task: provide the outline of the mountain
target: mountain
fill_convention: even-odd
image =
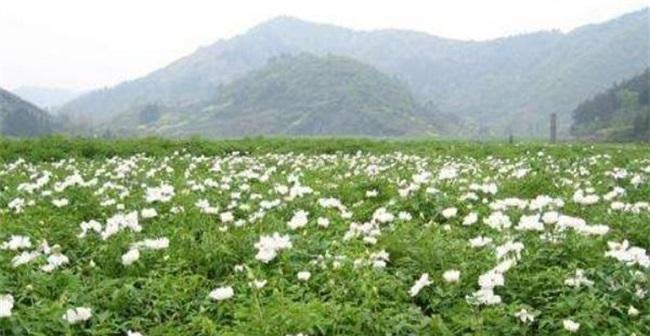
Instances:
[[[113,130],[119,134],[155,134],[171,136],[185,136],[193,134],[215,137],[231,137],[251,135],[307,135],[394,136],[434,135],[447,131],[454,122],[439,113],[431,106],[421,105],[414,99],[407,86],[370,66],[347,57],[337,56],[316,56],[312,54],[303,53],[293,56],[280,56],[269,59],[265,67],[248,73],[242,77],[216,89],[214,97],[203,102],[174,108],[150,104],[123,114],[111,121],[109,125],[121,125]]]
[[[492,134],[545,135],[549,113],[558,113],[561,133],[568,136],[571,112],[581,101],[606,88],[605,84],[628,78],[648,67],[650,44],[648,37],[649,11],[645,9],[603,23],[585,26],[564,34],[559,32],[541,32],[479,42],[446,39],[418,32],[395,30],[357,31],[324,24],[317,24],[286,17],[273,19],[231,39],[219,41],[146,76],[108,89],[91,92],[65,105],[62,110],[67,114],[91,123],[105,122],[136,105],[157,104],[190,104],[210,98],[221,84],[229,83],[250,71],[264,66],[270,57],[305,52],[321,55],[332,54],[347,56],[369,64],[386,73],[397,77],[409,86],[418,101],[433,101],[443,111],[469,121]]]
[[[44,111],[34,105],[7,91],[0,88],[0,134],[7,136],[18,137],[30,137],[53,133],[61,128],[60,124],[54,118]]]
[[[53,110],[81,95],[82,92],[63,89],[34,86],[23,86],[11,91],[15,94],[26,100],[31,102],[43,109]]]
[[[614,141],[650,141],[650,69],[629,79],[616,84],[607,90],[598,94],[579,105],[573,112],[574,123],[572,127],[572,133],[578,137]]]

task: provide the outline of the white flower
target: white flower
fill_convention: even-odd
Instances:
[[[629,306],[628,313],[629,316],[635,317],[639,315],[639,310],[637,309],[633,306]]]
[[[403,221],[410,221],[412,219],[412,215],[410,213],[403,211],[402,211],[398,213],[398,218]]]
[[[293,216],[289,222],[288,223],[289,228],[293,230],[306,226],[308,222],[308,214],[306,211],[300,210],[296,212],[295,212]]]
[[[143,334],[142,333],[129,330],[127,332],[127,336],[143,336]]]
[[[458,282],[460,277],[460,271],[456,270],[448,270],[443,273],[443,277],[444,279],[447,283]]]
[[[152,208],[146,208],[141,210],[141,217],[147,219],[156,217],[158,214],[156,210]]]
[[[535,316],[527,311],[527,310],[523,308],[518,312],[513,315],[518,318],[524,323],[530,323],[534,322]]]
[[[136,248],[132,248],[126,253],[121,257],[123,265],[127,266],[132,264],[138,260],[140,256],[140,251]]]
[[[600,198],[598,195],[593,194],[589,194],[585,195],[585,193],[581,188],[574,193],[573,197],[573,201],[576,203],[583,205],[592,205],[598,203],[598,202]]]
[[[48,257],[47,260],[48,264],[45,265],[41,267],[41,270],[45,272],[51,272],[59,267],[69,263],[69,258],[66,256],[60,253],[54,253]]]
[[[31,248],[32,245],[29,237],[25,236],[15,235],[11,235],[9,242],[4,242],[1,246],[0,244],[0,249],[7,250],[13,250],[13,251],[21,249],[26,249]]]
[[[273,260],[277,255],[276,249],[269,249],[265,248],[263,249],[259,249],[257,254],[255,258],[258,260],[262,261],[263,263],[267,263]]]
[[[138,211],[133,211],[130,213],[125,215],[121,214],[117,214],[112,217],[107,219],[106,225],[104,229],[101,233],[102,240],[105,240],[122,230],[127,229],[127,228],[135,232],[140,232],[143,228],[139,225],[138,218]]]
[[[442,211],[442,215],[447,219],[449,219],[454,217],[457,215],[458,209],[454,207],[449,207],[451,208],[447,208]]]
[[[636,284],[635,292],[635,296],[639,298],[640,299],[644,299],[646,296],[647,292],[648,291],[642,288],[637,285]]]
[[[519,258],[522,250],[524,249],[524,245],[520,242],[509,241],[497,247],[496,248],[496,255],[498,259],[500,259],[512,252],[514,252],[515,258]]]
[[[478,280],[479,286],[483,289],[491,289],[498,286],[503,286],[505,282],[505,279],[502,273],[493,271],[489,271],[479,276],[479,282]]]
[[[643,267],[648,268],[650,267],[650,257],[646,254],[646,250],[639,247],[629,246],[629,242],[625,239],[622,243],[608,242],[609,251],[605,253],[605,257],[606,256],[614,258],[631,266],[637,264]]]
[[[281,236],[276,231],[273,235],[269,236],[264,236],[260,237],[259,241],[253,246],[259,250],[255,257],[258,260],[262,261],[263,263],[267,263],[273,260],[277,256],[277,252],[283,250],[292,248],[292,244],[288,235]]]
[[[385,208],[381,207],[377,209],[376,209],[372,216],[373,220],[374,220],[380,223],[388,223],[393,221],[394,219],[394,215],[389,212],[385,209]]]
[[[438,179],[441,180],[453,179],[457,177],[458,173],[456,167],[450,166],[446,166],[441,169],[440,170],[438,174]]]
[[[221,287],[214,290],[209,293],[209,297],[214,300],[217,301],[221,301],[229,299],[233,297],[234,295],[234,291],[232,287],[228,286],[224,287]]]
[[[222,212],[220,215],[220,219],[222,223],[228,223],[234,221],[234,217],[233,213],[228,211],[229,212]]]
[[[422,171],[417,174],[414,174],[412,177],[414,183],[417,184],[423,184],[428,182],[431,178],[432,174],[430,172],[424,171]]]
[[[633,177],[630,181],[630,182],[633,186],[638,187],[644,182],[644,178],[640,175],[636,174],[638,175],[633,176]]]
[[[595,283],[584,276],[584,271],[581,269],[576,269],[575,274],[575,275],[576,276],[567,278],[564,282],[565,284],[571,287],[580,287],[581,285],[590,286],[591,286]]]
[[[87,235],[88,231],[93,231],[97,233],[101,233],[102,231],[102,224],[94,220],[89,220],[91,221],[85,221],[80,224],[80,227],[82,231],[77,237],[79,238],[83,238]]]
[[[52,200],[52,204],[56,207],[59,208],[66,206],[69,204],[69,200],[65,198],[61,198],[63,199],[56,199]]]
[[[319,217],[317,220],[317,225],[321,227],[326,228],[329,226],[330,222],[328,218],[323,217]]]
[[[610,204],[610,208],[613,210],[621,210],[625,209],[626,205],[625,203],[619,201],[615,201]]]
[[[146,239],[142,241],[137,242],[131,246],[133,247],[131,248],[138,249],[159,250],[168,248],[169,246],[169,239],[165,237],[161,237],[163,238],[153,239]]]
[[[470,239],[470,246],[476,248],[482,247],[488,245],[492,243],[492,239],[488,237],[479,236],[472,239]]]
[[[544,231],[544,226],[540,219],[540,215],[532,215],[530,216],[522,216],[518,224],[515,228],[516,230],[525,231]]]
[[[266,286],[267,282],[267,280],[258,280],[256,279],[250,283],[251,287],[253,287],[257,289],[261,289]]]
[[[499,295],[495,295],[492,288],[482,288],[471,295],[466,297],[466,299],[469,303],[477,305],[495,305],[501,303],[501,298]]]
[[[10,202],[8,203],[8,207],[13,210],[14,210],[15,213],[22,213],[25,205],[25,200],[21,198],[15,198]]]
[[[378,196],[378,191],[375,189],[371,190],[366,191],[366,197],[369,198],[373,198]]]
[[[91,309],[86,307],[79,307],[75,308],[67,309],[66,313],[61,317],[66,321],[71,324],[75,324],[89,320],[92,316]]]
[[[24,251],[19,255],[15,256],[12,260],[12,265],[14,268],[31,262],[33,261],[41,255],[38,251],[34,251],[30,252],[28,251]]]
[[[510,228],[512,224],[510,218],[506,215],[500,211],[492,212],[489,217],[484,219],[483,222],[490,227],[499,231],[506,228]]]
[[[297,275],[298,280],[303,281],[307,281],[310,279],[311,275],[312,274],[308,271],[300,271],[302,272],[298,272]]]
[[[464,217],[462,225],[467,226],[469,226],[475,224],[478,220],[478,214],[474,212],[472,212],[470,213]]]
[[[427,273],[423,273],[420,278],[416,281],[412,287],[410,288],[409,293],[411,297],[415,297],[424,287],[428,286],[432,283],[429,279],[429,274]]]
[[[14,304],[14,299],[12,295],[8,294],[4,295],[0,295],[0,318],[6,318],[11,316],[12,315],[12,311]]]
[[[577,332],[580,326],[580,324],[569,319],[565,319],[564,321],[563,319],[563,325],[564,329],[568,331],[573,333]]]
[[[545,212],[542,217],[542,221],[546,224],[553,224],[557,223],[560,215],[558,212],[554,211],[549,211],[551,212]]]
[[[147,203],[162,202],[169,202],[175,194],[173,186],[164,184],[158,187],[147,188],[145,198]]]
[[[384,268],[390,260],[390,258],[389,253],[385,250],[380,250],[382,251],[372,253],[369,257],[370,261],[374,268]]]

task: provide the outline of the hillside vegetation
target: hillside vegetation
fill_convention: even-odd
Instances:
[[[650,69],[632,78],[619,83],[579,105],[573,112],[574,124],[571,131],[577,136],[595,139],[621,141],[650,141]]]
[[[547,134],[548,114],[559,113],[561,133],[567,136],[573,109],[581,102],[616,81],[631,77],[649,66],[648,9],[602,23],[585,26],[565,34],[557,32],[542,32],[480,42],[451,40],[416,32],[395,30],[357,31],[329,25],[318,24],[282,17],[264,23],[243,34],[227,40],[221,40],[144,77],[123,83],[115,87],[88,93],[64,106],[63,112],[89,124],[99,124],[135,107],[149,104],[178,105],[192,104],[212,98],[222,84],[227,84],[251,71],[265,66],[269,57],[309,52],[321,55],[332,54],[349,56],[405,81],[419,102],[434,102],[441,111],[465,119],[476,127],[463,130],[463,136],[471,136],[474,129],[481,128],[495,135],[507,134],[540,136]]]
[[[55,132],[61,125],[48,114],[34,105],[7,91],[0,88],[0,134],[7,136],[18,137],[27,137],[38,136]]]
[[[440,115],[431,105],[421,105],[413,98],[407,86],[367,65],[346,57],[336,56],[316,56],[309,54],[300,54],[296,56],[281,56],[270,59],[264,68],[251,72],[229,84],[215,88],[214,97],[200,103],[169,107],[151,104],[122,115],[108,124],[107,129],[117,130],[111,125],[132,125],[136,127],[124,127],[116,131],[134,134],[158,134],[172,136],[184,136],[196,134],[212,137],[232,137],[250,135],[348,135],[381,136],[434,135],[453,127],[452,119]]]

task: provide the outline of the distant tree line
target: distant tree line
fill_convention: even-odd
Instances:
[[[573,122],[572,133],[579,137],[588,137],[601,138],[607,140],[639,140],[646,141],[650,140],[650,70],[646,69],[643,73],[630,79],[617,84],[607,90],[580,104],[573,112]]]

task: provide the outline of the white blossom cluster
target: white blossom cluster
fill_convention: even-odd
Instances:
[[[482,306],[518,304],[507,315],[517,323],[530,326],[546,316],[542,308],[508,302],[514,272],[527,271],[537,251],[568,251],[574,240],[597,250],[592,252],[610,264],[622,263],[636,275],[628,293],[640,300],[647,299],[646,274],[650,261],[643,239],[626,234],[628,217],[647,219],[650,203],[644,199],[650,174],[650,160],[638,159],[626,167],[614,167],[608,155],[589,156],[575,162],[555,158],[543,150],[512,158],[489,157],[485,158],[427,157],[396,152],[382,155],[359,152],[316,155],[270,153],[257,156],[237,153],[215,156],[198,156],[182,152],[156,159],[141,154],[88,162],[67,159],[38,165],[19,160],[3,164],[0,176],[13,176],[16,180],[2,192],[5,200],[0,226],[31,220],[38,210],[53,215],[23,231],[18,224],[0,232],[0,253],[10,269],[51,277],[70,272],[91,272],[107,262],[87,256],[119,244],[119,251],[108,263],[117,262],[119,271],[148,272],[141,259],[160,258],[162,265],[184,258],[177,251],[209,247],[205,260],[221,260],[225,253],[218,244],[240,238],[236,265],[228,265],[227,272],[207,279],[212,284],[197,294],[219,310],[254,295],[285,291],[288,284],[305,293],[324,286],[339,287],[341,276],[365,279],[373,293],[383,292],[382,283],[397,283],[404,297],[416,303],[449,290],[458,289],[460,304]],[[557,283],[570,293],[616,288],[626,282],[614,278],[604,281],[593,259],[588,262],[569,260]],[[1,289],[0,304],[0,318],[12,319],[13,313],[19,311],[29,284]],[[64,297],[69,302],[87,304],[55,313],[69,324],[92,324],[94,304]],[[558,192],[520,193],[519,186],[531,179],[552,176],[546,183]],[[556,319],[556,327],[573,333],[585,330],[588,325],[575,316]],[[632,317],[647,315],[644,305],[632,301],[612,303]],[[47,235],[56,225],[72,232],[73,245]],[[395,243],[406,234],[412,242],[427,236],[423,249]],[[463,261],[447,256],[449,246],[463,251]],[[72,213],[74,220],[64,223],[55,215]],[[141,332],[127,330],[128,336],[142,336]],[[60,243],[50,247],[46,239]],[[355,178],[363,183],[348,185]]]

